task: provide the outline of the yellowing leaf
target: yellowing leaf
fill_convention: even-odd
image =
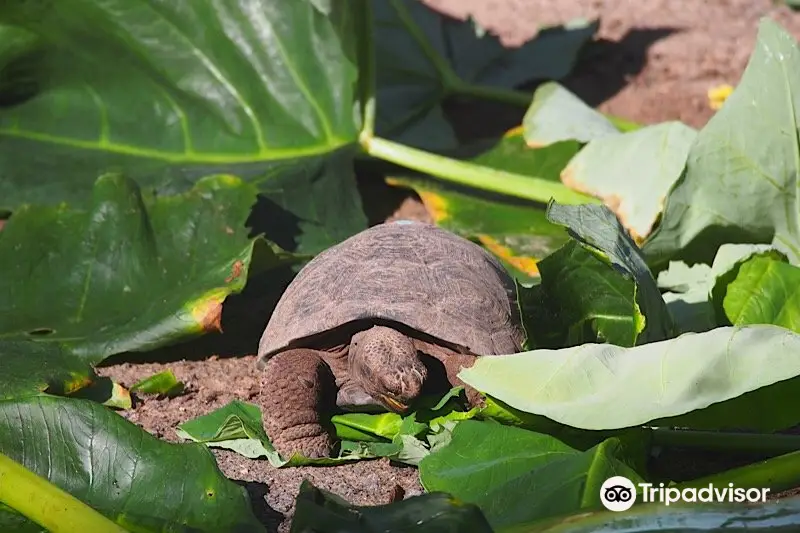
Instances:
[[[481,233],[477,237],[481,243],[492,253],[519,270],[533,277],[539,276],[539,271],[537,265],[537,259],[531,257],[521,256],[517,256],[511,248],[502,244],[492,237]]]
[[[420,190],[418,193],[425,207],[430,214],[435,223],[439,223],[448,218],[448,214],[447,210],[448,204],[444,197],[433,192]],[[387,180],[387,183],[394,185],[401,185],[398,181],[394,180],[393,182]]]

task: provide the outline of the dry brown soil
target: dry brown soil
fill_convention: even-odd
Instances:
[[[760,16],[776,17],[795,37],[800,38],[800,17],[766,0],[463,0],[428,0],[429,4],[460,18],[472,13],[478,22],[512,46],[534,35],[539,24],[559,23],[574,17],[601,17],[600,40],[586,49],[575,73],[564,83],[587,101],[600,109],[644,124],[676,119],[700,128],[714,112],[707,105],[707,89],[722,83],[737,84],[753,46]],[[261,378],[253,369],[253,356],[260,332],[267,319],[266,311],[240,305],[237,313],[226,308],[222,323],[227,333],[210,342],[192,343],[162,351],[160,355],[176,360],[167,364],[129,363],[107,366],[99,371],[128,386],[153,373],[169,367],[189,387],[186,395],[170,400],[146,398],[123,416],[166,440],[176,440],[174,429],[179,423],[215,409],[234,399],[257,402]],[[415,468],[391,466],[387,461],[371,461],[339,467],[274,469],[265,461],[250,461],[228,451],[214,451],[224,474],[245,484],[253,495],[259,513],[271,530],[287,531],[294,498],[303,477],[358,504],[388,503],[398,484],[408,496],[421,491]],[[366,182],[362,190],[368,212],[374,223],[389,217],[428,218],[423,208],[416,198]],[[521,110],[482,105],[455,111],[455,118],[467,135],[489,127],[493,120],[503,127],[511,126],[521,118]],[[259,302],[268,307],[262,295]]]

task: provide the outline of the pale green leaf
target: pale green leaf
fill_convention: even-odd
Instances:
[[[524,134],[525,142],[534,147],[542,147],[561,141],[575,140],[584,143],[605,137],[621,135],[619,131],[609,120],[586,104],[577,96],[556,82],[547,82],[538,87],[531,104],[523,119]]]
[[[620,135],[605,136],[591,140],[570,162],[561,174],[562,181],[573,189],[601,198],[612,209],[635,240],[640,241],[648,235],[661,212],[664,200],[671,187],[682,173],[690,147],[696,136],[696,131],[680,122],[674,121],[647,127]]]
[[[651,264],[658,267],[673,259],[709,263],[723,243],[772,243],[787,254],[794,265],[800,260],[800,212],[796,193],[800,176],[800,143],[798,139],[798,121],[800,109],[800,51],[794,38],[773,20],[762,19],[755,48],[740,82],[725,104],[699,133],[688,157],[686,171],[668,196],[662,221],[643,248]]]
[[[800,376],[800,335],[770,324],[741,327],[724,327],[701,333],[687,333],[673,339],[627,348],[604,344],[591,344],[556,350],[535,350],[503,357],[480,357],[472,367],[462,370],[459,375],[467,384],[521,411],[544,416],[563,424],[587,430],[608,430],[638,426],[655,420],[682,415],[737,398],[707,423],[718,427],[748,427],[773,429],[800,421],[800,414],[779,408],[779,401],[769,402],[769,386]],[[756,414],[747,409],[748,398],[740,396],[763,388],[762,404]]]

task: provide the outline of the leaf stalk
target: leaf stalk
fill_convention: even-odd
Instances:
[[[65,491],[27,469],[4,454],[0,453],[0,502],[15,510],[52,533],[71,533],[78,531],[89,533],[129,533],[128,531]]]
[[[374,136],[374,132],[376,113],[376,59],[372,2],[368,1],[362,3],[358,10],[358,21],[359,29],[358,33],[359,77],[360,94],[362,109],[362,125],[359,138],[368,139]]]
[[[724,432],[662,428],[654,428],[652,432],[652,444],[667,447],[691,448],[730,453],[749,453],[782,454],[796,451],[800,451],[800,435],[749,433]]]
[[[800,483],[800,451],[795,451],[790,453],[709,476],[681,483],[676,484],[676,488],[699,488],[712,484],[718,487],[722,487],[730,483],[737,487],[752,488],[767,488],[774,493],[797,487]]]
[[[460,185],[547,204],[552,198],[559,203],[568,204],[601,203],[598,199],[570,189],[563,184],[535,177],[519,175],[442,156],[376,137],[369,139],[362,137],[362,147],[372,157],[380,159]]]

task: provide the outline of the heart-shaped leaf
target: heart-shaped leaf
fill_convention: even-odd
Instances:
[[[23,202],[84,202],[96,177],[107,172],[118,172],[162,193],[186,189],[206,175],[230,172],[258,185],[293,228],[295,249],[314,253],[366,227],[353,175],[352,156],[361,120],[353,111],[360,99],[355,53],[356,40],[366,37],[362,19],[369,16],[369,10],[352,9],[349,2],[331,1],[325,11],[309,0],[287,3],[280,0],[239,0],[224,3],[121,0],[99,3],[87,0],[65,0],[54,7],[32,2],[5,2],[0,9],[0,22],[35,35],[39,45],[17,60],[26,66],[3,86],[14,87],[24,82],[37,88],[31,95],[0,112],[0,208],[15,209]],[[306,191],[312,187],[321,203],[311,201]]]
[[[711,267],[702,263],[689,267],[683,262],[671,262],[667,270],[660,272],[658,278],[658,287],[666,291],[662,295],[673,318],[682,332],[701,332],[710,330],[718,326],[731,325],[730,321],[725,319],[721,301],[724,297],[731,280],[735,278],[739,264],[755,254],[780,255],[777,251],[766,245],[725,244],[719,248]]]
[[[787,263],[781,258],[771,257],[767,254],[760,254],[752,257],[741,264],[734,280],[727,286],[722,303],[726,317],[734,325],[759,324],[775,324],[800,333],[800,268]]]

